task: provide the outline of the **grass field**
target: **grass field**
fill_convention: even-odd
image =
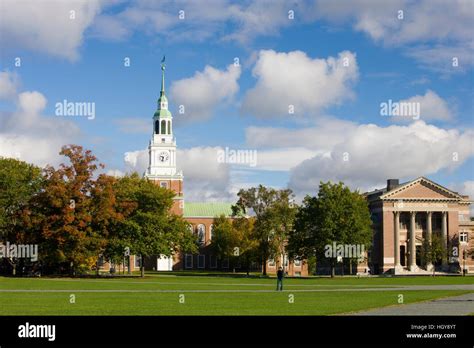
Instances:
[[[333,315],[386,306],[398,305],[399,294],[403,295],[404,304],[409,303],[462,294],[474,291],[454,289],[456,285],[474,284],[474,277],[417,277],[395,278],[327,278],[285,279],[283,292],[275,292],[275,279],[200,275],[164,275],[152,274],[143,278],[135,277],[93,278],[8,278],[0,277],[0,315]],[[413,286],[432,286],[443,285],[444,289],[409,289]],[[71,294],[75,296],[75,303],[70,303]]]

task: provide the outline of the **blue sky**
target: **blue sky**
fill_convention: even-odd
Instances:
[[[160,87],[160,59],[166,54],[166,87],[175,126],[174,131],[179,148],[178,163],[184,172],[186,194],[189,200],[232,200],[238,188],[261,184],[292,188],[299,197],[316,192],[319,180],[342,180],[354,188],[365,190],[382,186],[387,178],[413,179],[422,175],[465,194],[474,195],[473,124],[474,6],[470,1],[354,1],[233,1],[134,1],[48,1],[32,10],[29,1],[1,0],[4,11],[1,18],[0,155],[17,157],[42,165],[60,163],[58,154],[61,144],[76,143],[93,150],[110,174],[118,175],[135,170],[143,172],[146,166],[146,149],[152,130],[151,118],[155,110]],[[258,166],[216,163],[216,151],[225,147],[258,151]],[[420,118],[381,116],[380,104],[390,100],[420,103]],[[96,113],[94,120],[79,116],[63,117],[55,115],[55,103],[64,101],[95,103]],[[178,114],[178,105],[185,105],[185,114]],[[286,109],[291,104],[296,110],[290,115]],[[125,57],[130,58],[130,67],[123,66]],[[16,58],[21,58],[21,66],[15,66]],[[234,66],[236,56],[241,64]]]

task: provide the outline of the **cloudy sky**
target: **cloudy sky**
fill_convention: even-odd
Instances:
[[[353,188],[368,190],[384,186],[387,178],[412,179],[422,175],[462,193],[474,196],[474,159],[473,134],[474,2],[469,0],[437,1],[376,0],[332,1],[259,0],[255,1],[123,1],[119,0],[61,1],[0,0],[0,156],[15,157],[40,165],[61,163],[59,152],[61,145],[75,143],[91,149],[106,166],[105,171],[117,175],[132,171],[144,172],[147,162],[146,150],[152,131],[152,119],[160,89],[160,60],[166,54],[167,93],[173,114],[178,148],[178,164],[185,175],[185,196],[188,201],[218,200],[233,201],[239,188],[263,184],[279,188],[290,187],[299,197],[315,193],[320,180],[344,181]],[[220,163],[217,154],[219,149],[258,151],[256,165]],[[65,101],[94,103],[95,117],[56,115],[56,104]],[[381,103],[406,102],[420,107],[420,115],[392,116],[382,113]]]

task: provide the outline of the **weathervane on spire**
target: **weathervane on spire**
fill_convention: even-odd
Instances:
[[[161,61],[162,78],[161,90],[160,95],[163,95],[165,90],[164,74],[165,68],[165,55],[164,55]]]

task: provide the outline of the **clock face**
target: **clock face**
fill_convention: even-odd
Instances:
[[[168,152],[163,151],[163,153],[162,151],[159,155],[159,160],[162,162],[166,162],[168,160],[169,156]]]

